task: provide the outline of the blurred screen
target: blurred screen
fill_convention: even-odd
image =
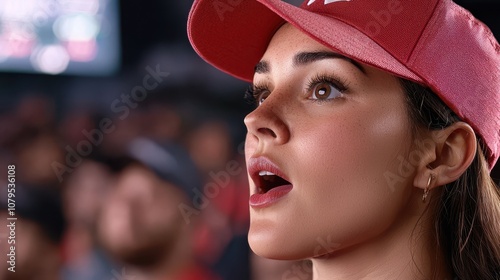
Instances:
[[[0,71],[19,72],[31,72],[51,74],[100,75],[106,75],[114,72],[118,69],[120,61],[119,22],[118,0],[0,0]]]

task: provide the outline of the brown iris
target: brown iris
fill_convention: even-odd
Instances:
[[[315,86],[313,94],[315,99],[326,99],[330,96],[332,89],[331,85],[327,83],[319,83],[319,84]]]

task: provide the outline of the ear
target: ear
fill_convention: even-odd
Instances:
[[[469,167],[476,155],[477,143],[475,134],[472,128],[466,122],[457,122],[450,126],[440,130],[429,131],[429,135],[432,140],[427,142],[432,143],[425,146],[425,150],[414,180],[414,185],[423,189],[429,188],[430,189],[450,183],[458,179],[466,170]]]

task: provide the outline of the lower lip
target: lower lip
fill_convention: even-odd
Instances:
[[[266,193],[259,194],[255,194],[251,195],[249,201],[249,205],[254,208],[262,208],[267,207],[271,205],[279,200],[291,191],[293,187],[292,185],[284,185],[282,186],[276,187],[270,190]]]

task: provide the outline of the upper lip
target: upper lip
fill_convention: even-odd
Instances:
[[[276,164],[266,157],[262,156],[252,157],[248,159],[247,166],[248,172],[252,180],[257,188],[256,193],[262,188],[262,181],[259,172],[263,171],[267,171],[272,173],[280,177],[289,182],[290,181],[286,174],[279,168],[277,164]]]

